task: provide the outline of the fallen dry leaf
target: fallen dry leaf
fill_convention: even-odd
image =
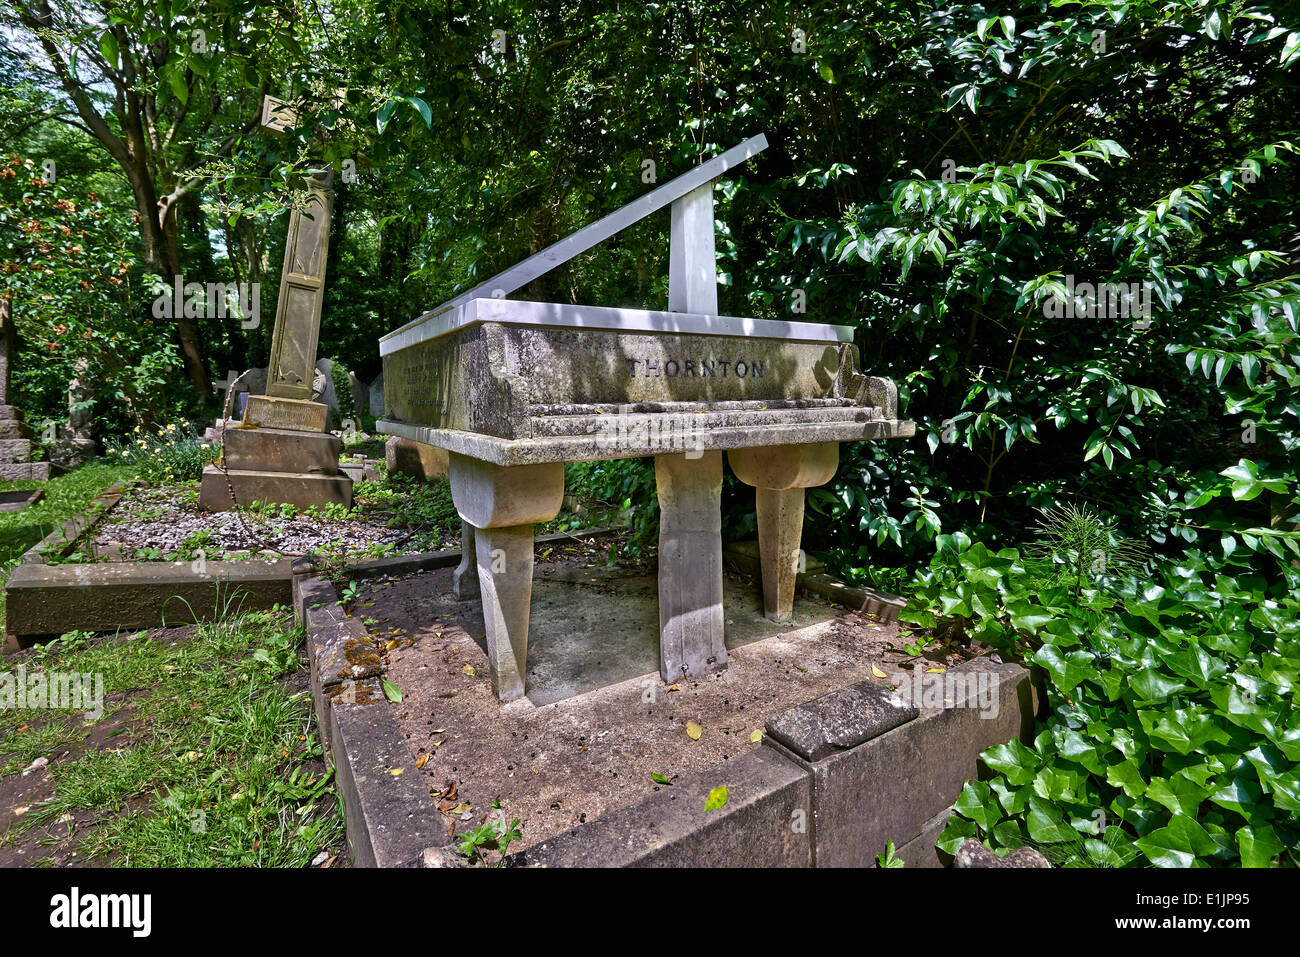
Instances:
[[[874,677],[883,679],[887,677],[886,673],[874,664],[872,664],[871,669],[872,674]]]
[[[686,724],[686,732],[689,738],[693,740],[698,740],[701,738],[703,730],[701,726],[693,721],[688,721]]]
[[[465,665],[462,669],[463,673],[473,678],[476,674],[475,670],[472,665]]]
[[[755,744],[759,743],[763,740],[764,734],[763,730],[759,729],[753,731],[750,737],[750,742]]]
[[[422,755],[417,759],[416,764],[417,769],[422,769],[427,763],[429,759],[430,755],[426,753],[427,754]]]

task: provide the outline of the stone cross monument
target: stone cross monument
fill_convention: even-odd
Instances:
[[[265,395],[249,396],[241,425],[224,431],[223,468],[212,466],[205,469],[199,504],[215,511],[259,501],[295,504],[304,507],[333,503],[352,504],[352,482],[337,466],[342,442],[327,432],[328,405],[311,400],[320,327],[333,200],[333,170],[315,170],[308,179],[308,196],[304,209],[291,212],[282,271]],[[296,122],[289,105],[268,96],[263,107],[263,127],[275,133]]]

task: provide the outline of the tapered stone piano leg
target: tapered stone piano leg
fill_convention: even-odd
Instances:
[[[522,525],[503,528],[474,530],[477,547],[477,571],[481,589],[482,605],[492,684],[500,701],[508,702],[524,696],[533,563],[533,525]]]
[[[492,682],[499,701],[506,703],[524,696],[533,565],[533,524],[555,518],[563,500],[563,463],[504,467],[453,453],[448,466],[453,502],[463,522],[472,526]]]
[[[660,651],[661,675],[665,681],[673,681],[684,675],[695,676],[726,667],[727,657],[723,633],[723,589],[720,505],[722,474],[721,452],[709,451],[692,459],[681,453],[655,456],[657,493],[660,507],[659,568]]]
[[[476,536],[474,527],[462,520],[461,537],[461,561],[453,572],[453,592],[458,600],[467,600],[479,597],[480,591],[476,557]]]
[[[796,575],[801,562],[801,536],[806,488],[824,484],[832,478],[838,465],[838,442],[785,446],[755,447],[728,451],[728,461],[733,471],[741,481],[756,488],[756,507],[762,574],[765,617],[780,622],[788,622],[792,616]]]

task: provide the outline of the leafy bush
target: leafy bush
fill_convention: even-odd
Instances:
[[[942,616],[956,616],[972,636],[1045,671],[1050,714],[1029,747],[1017,740],[989,749],[981,756],[996,777],[966,785],[939,845],[950,853],[971,836],[996,849],[1033,845],[1062,866],[1265,866],[1300,863],[1300,719],[1291,699],[1300,669],[1300,571],[1282,562],[1272,576],[1193,550],[1176,562],[1157,561],[1148,576],[1114,576],[1086,555],[1082,576],[1069,549],[1045,556],[1041,547],[993,551],[960,535],[940,537],[941,546],[903,618],[933,628]]]
[[[357,412],[347,368],[336,358],[331,361],[330,372],[338,403],[339,416],[344,419],[351,418],[355,421]]]
[[[657,540],[659,527],[653,459],[645,458],[573,463],[566,464],[565,484],[568,491],[588,503],[628,514],[631,536],[624,550],[631,555],[640,555]]]
[[[144,432],[139,426],[124,439],[110,439],[106,444],[106,456],[113,462],[124,464],[133,469],[136,477],[153,484],[195,481],[201,478],[204,467],[216,459],[215,448],[195,435],[182,433],[173,423],[151,432]]]

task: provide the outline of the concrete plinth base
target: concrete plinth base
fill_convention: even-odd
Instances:
[[[388,438],[385,446],[386,464],[389,471],[401,473],[422,480],[447,476],[449,465],[448,452],[441,448],[398,436]]]
[[[655,456],[656,481],[660,511],[659,561],[660,671],[663,680],[671,682],[684,675],[694,677],[726,667],[727,655],[723,634],[721,525],[720,506],[722,463],[720,451],[710,451],[691,459],[685,454]]]
[[[0,481],[49,480],[51,472],[51,463],[47,461],[32,462],[0,464]]]
[[[231,470],[224,472],[215,466],[208,466],[204,470],[199,499],[200,506],[213,511],[230,510],[234,505],[249,506],[256,502],[290,504],[303,508],[333,504],[352,507],[352,480],[345,475],[325,475],[312,473],[247,470]]]
[[[244,427],[255,426],[259,428],[278,429],[311,432],[326,432],[329,408],[326,404],[312,401],[262,395],[249,397],[243,420]]]

